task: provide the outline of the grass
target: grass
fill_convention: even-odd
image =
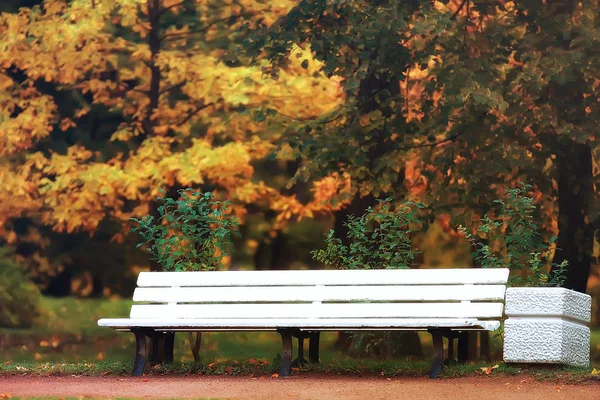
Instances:
[[[573,384],[600,382],[600,375],[592,374],[589,368],[522,366],[507,365],[502,363],[493,366],[483,363],[472,363],[446,367],[439,378],[444,379],[477,376],[510,376],[525,374],[533,377],[537,380]],[[403,377],[426,377],[429,372],[429,362],[422,360],[389,360],[385,361],[348,359],[329,363],[314,364],[292,369],[294,375],[311,374],[373,376],[386,378]],[[172,375],[220,375],[260,377],[278,377],[279,361],[270,362],[266,360],[249,359],[241,362],[228,360],[208,364],[199,362],[176,362],[170,365],[158,365],[148,368],[145,374],[153,376]],[[131,372],[131,363],[101,361],[90,363],[47,363],[33,362],[11,363],[4,365],[0,368],[0,375],[59,376],[129,376]]]
[[[0,329],[0,374],[61,375],[130,375],[135,347],[133,334],[121,333],[95,325],[98,319],[104,317],[126,317],[132,304],[131,300],[107,299],[43,298],[44,310],[37,326],[29,329]],[[147,369],[149,374],[216,374],[250,376],[269,376],[278,372],[280,361],[279,354],[281,347],[279,334],[270,332],[243,332],[239,333],[203,333],[201,363],[194,363],[189,348],[188,335],[181,333],[176,334],[175,363],[167,366],[158,366]],[[377,375],[388,377],[401,376],[427,376],[429,369],[429,361],[417,360],[381,360],[349,358],[345,353],[331,349],[336,337],[336,333],[323,333],[321,339],[321,364],[305,366],[294,373],[311,373]],[[512,366],[499,363],[497,368],[490,370],[492,375],[512,375],[524,372],[542,380],[563,380],[576,382],[597,379],[597,375],[591,375],[591,369],[578,369],[555,367],[541,367]],[[472,376],[485,373],[490,366],[484,363],[449,366],[443,373],[444,377]],[[592,331],[592,354],[600,357],[600,331]],[[431,336],[423,332],[421,339],[426,359],[431,356]]]

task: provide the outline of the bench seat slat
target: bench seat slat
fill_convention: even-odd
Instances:
[[[349,301],[503,301],[505,294],[505,285],[449,285],[447,286],[361,286],[357,287],[343,286],[322,286],[252,287],[212,287],[194,288],[190,287],[176,288],[137,288],[134,293],[133,300],[158,303],[227,303],[262,302],[307,302],[320,301],[324,302]]]
[[[248,318],[280,319],[291,318],[453,318],[497,318],[502,316],[503,303],[336,303],[327,303],[323,304],[200,304],[154,305],[132,305],[130,318],[197,318],[218,318],[225,319]]]
[[[141,319],[118,318],[118,319],[100,319],[97,325],[123,330],[134,328],[152,327],[161,330],[181,330],[226,331],[249,330],[274,331],[281,328],[297,328],[303,330],[336,330],[340,329],[367,330],[401,329],[412,330],[424,330],[429,328],[468,329],[496,330],[499,326],[499,321],[482,321],[475,319],[462,318],[414,319],[383,319],[356,318],[352,319],[329,319],[325,320],[313,319],[286,319],[277,321],[261,319],[237,319],[231,320],[211,319]]]
[[[458,268],[456,269],[419,269],[399,270],[395,269],[377,270],[311,270],[279,271],[213,271],[191,272],[140,272],[137,283],[139,287],[158,287],[247,286],[300,286],[323,285],[445,285],[468,284],[506,284],[509,270],[504,268],[475,269],[469,268]]]

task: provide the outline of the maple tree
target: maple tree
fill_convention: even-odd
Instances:
[[[151,212],[158,189],[172,190],[199,185],[230,201],[242,222],[248,205],[275,213],[272,229],[282,229],[286,221],[340,209],[349,184],[348,177],[333,173],[313,183],[308,201],[301,202],[294,193],[285,194],[285,184],[269,184],[257,177],[256,170],[271,157],[285,123],[269,125],[248,110],[265,109],[300,118],[311,118],[333,108],[344,99],[338,80],[326,78],[308,50],[297,48],[286,70],[276,82],[263,74],[266,65],[244,66],[228,55],[227,50],[249,28],[271,24],[295,3],[287,0],[271,5],[253,1],[185,1],[161,0],[75,1],[45,0],[38,5],[0,14],[0,179],[4,188],[0,202],[0,236],[11,245],[29,241],[48,248],[48,236],[38,230],[48,227],[67,234],[109,232],[112,241],[124,241],[131,219]],[[33,253],[38,265],[49,263],[37,252]],[[291,158],[281,151],[276,158],[284,163]],[[16,225],[23,220],[29,221],[23,230]],[[309,67],[302,63],[306,58],[311,60]],[[320,101],[311,101],[317,93]],[[102,226],[112,222],[110,230]]]
[[[259,59],[264,48],[270,58],[275,71],[285,69],[290,46],[309,46],[328,76],[342,78],[347,101],[332,112],[309,121],[299,121],[288,128],[285,139],[302,165],[296,179],[315,179],[333,171],[350,174],[360,209],[377,197],[390,196],[397,199],[417,197],[428,205],[433,215],[452,213],[454,222],[472,225],[476,216],[488,210],[507,184],[516,185],[520,179],[530,182],[543,212],[539,217],[547,230],[559,232],[555,262],[570,261],[566,286],[585,292],[594,252],[594,232],[599,232],[600,148],[595,132],[599,117],[598,65],[594,60],[600,36],[597,1],[518,2],[465,0],[442,2],[398,2],[385,0],[313,1],[303,0],[275,24],[255,32],[243,43],[246,53]]]

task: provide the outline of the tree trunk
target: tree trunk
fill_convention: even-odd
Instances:
[[[558,264],[565,260],[569,262],[564,287],[585,293],[591,266],[591,260],[593,248],[594,232],[591,222],[588,217],[588,212],[594,197],[591,150],[589,145],[572,142],[564,147],[564,152],[560,156],[558,164],[558,193],[559,213],[558,224],[559,232],[554,262]]]

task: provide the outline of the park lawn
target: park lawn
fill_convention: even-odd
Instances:
[[[37,326],[29,329],[0,329],[0,360],[3,371],[19,372],[18,367],[42,373],[79,373],[100,374],[105,372],[129,374],[134,352],[134,338],[132,334],[116,332],[112,329],[97,327],[97,320],[104,317],[127,317],[133,301],[115,298],[101,299],[55,298],[44,297],[43,310]],[[203,333],[201,355],[203,363],[193,364],[187,334],[181,333],[176,334],[175,358],[177,362],[174,366],[157,368],[156,373],[176,372],[249,374],[253,372],[263,374],[276,372],[281,344],[279,335],[274,332]],[[426,360],[388,360],[354,359],[339,351],[331,349],[337,334],[327,332],[322,334],[321,345],[321,365],[304,367],[302,371],[341,373],[359,373],[371,372],[392,376],[404,370],[410,375],[422,375],[427,373],[429,366],[428,358],[431,354],[431,336],[425,332],[420,335]],[[453,367],[447,371],[447,375],[461,375],[481,371],[485,364],[477,364]],[[596,368],[600,368],[600,329],[592,332],[592,357]],[[500,370],[510,374],[516,370],[500,363]],[[499,344],[497,338],[492,341],[492,346]],[[567,369],[557,369],[559,371],[574,371]]]

